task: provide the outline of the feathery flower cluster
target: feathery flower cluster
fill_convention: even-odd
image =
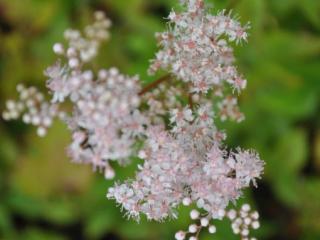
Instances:
[[[196,240],[202,228],[207,227],[210,233],[216,233],[216,228],[210,221],[227,217],[232,221],[233,232],[240,235],[243,240],[255,240],[248,237],[250,228],[259,228],[258,213],[250,213],[249,205],[244,205],[239,213],[234,210],[226,210],[230,202],[235,203],[244,188],[249,187],[251,183],[255,186],[263,171],[264,164],[255,151],[238,148],[234,151],[228,150],[223,142],[226,138],[225,132],[218,130],[214,121],[217,116],[223,121],[229,118],[241,122],[245,116],[240,112],[237,99],[233,94],[246,88],[246,81],[238,72],[234,64],[232,42],[238,43],[247,40],[248,25],[244,26],[223,11],[214,16],[210,14],[203,0],[181,0],[182,5],[187,11],[179,13],[172,11],[169,16],[169,31],[157,35],[161,49],[152,62],[149,71],[153,73],[161,68],[171,73],[141,89],[138,76],[131,77],[121,74],[116,68],[102,69],[96,73],[86,66],[97,54],[101,43],[109,38],[109,29],[111,22],[100,12],[96,12],[94,24],[87,26],[83,34],[77,30],[67,30],[64,35],[68,45],[57,43],[52,48],[59,57],[58,61],[46,70],[47,87],[52,95],[51,102],[44,101],[44,96],[33,87],[26,88],[19,84],[20,101],[7,101],[7,110],[2,114],[5,120],[16,119],[22,116],[23,121],[37,126],[39,135],[44,136],[53,119],[57,117],[65,121],[72,134],[72,141],[67,151],[73,162],[91,164],[94,169],[103,170],[106,179],[112,179],[116,174],[110,165],[109,160],[117,161],[121,164],[129,162],[130,156],[136,155],[145,161],[138,168],[135,179],[130,179],[123,183],[117,183],[108,190],[107,197],[115,200],[126,210],[128,215],[137,219],[144,213],[148,219],[162,221],[169,217],[177,218],[177,208],[180,204],[187,205],[194,203],[199,210],[191,210],[191,218],[201,223],[190,225],[187,232],[179,231],[175,237],[179,240],[183,240],[189,234],[193,235],[188,239]],[[137,148],[135,143],[144,143],[141,148]],[[211,101],[217,97],[221,97],[220,101]],[[68,106],[72,103],[72,111]],[[58,109],[65,109],[64,113]]]
[[[138,109],[140,102],[139,94],[140,88],[138,76],[130,77],[120,74],[116,68],[112,68],[108,70],[104,69],[100,70],[97,74],[97,80],[92,70],[83,70],[84,64],[93,59],[96,55],[101,42],[109,37],[108,29],[111,25],[111,21],[106,18],[102,12],[95,13],[95,23],[86,27],[84,36],[77,30],[67,30],[64,35],[68,43],[67,49],[65,52],[63,45],[59,43],[55,44],[53,49],[56,54],[66,59],[67,64],[62,67],[59,61],[54,65],[48,68],[44,74],[49,78],[46,84],[53,94],[52,102],[64,102],[67,97],[74,105],[73,113],[65,119],[72,133],[73,141],[68,149],[68,154],[74,162],[92,164],[94,169],[104,170],[105,177],[109,179],[113,178],[115,174],[107,160],[115,160],[122,164],[128,162],[129,158],[132,154],[132,147],[137,137],[143,134],[145,127],[148,122],[146,118],[140,114]]]
[[[19,85],[20,101],[16,102],[11,100],[7,102],[7,110],[2,114],[5,120],[16,119],[26,110],[22,118],[24,122],[38,126],[38,135],[43,136],[47,133],[47,129],[52,123],[52,118],[58,116],[66,122],[72,133],[72,141],[67,151],[73,162],[91,164],[95,170],[104,170],[105,177],[110,180],[115,174],[108,161],[115,160],[122,164],[127,163],[132,154],[133,146],[137,138],[143,134],[149,120],[141,114],[138,108],[140,104],[139,92],[141,90],[137,76],[129,77],[119,73],[116,68],[102,69],[95,75],[93,71],[84,69],[86,63],[95,56],[102,41],[108,39],[109,35],[108,30],[111,24],[102,12],[96,12],[95,17],[95,23],[86,27],[84,36],[77,30],[66,30],[65,35],[68,44],[66,48],[60,43],[55,43],[53,49],[60,59],[53,65],[47,68],[44,74],[48,77],[47,86],[53,96],[50,103],[44,100],[44,95],[32,87],[27,89]],[[59,112],[58,107],[68,100],[74,105],[71,112]]]
[[[144,165],[139,167],[136,179],[109,189],[108,197],[113,198],[127,210],[129,215],[138,218],[140,213],[145,213],[148,219],[162,220],[169,216],[176,217],[175,209],[186,197],[197,204],[198,208],[204,209],[214,218],[220,218],[220,211],[224,211],[230,201],[236,200],[240,195],[243,188],[249,186],[250,182],[255,183],[255,179],[259,177],[263,169],[263,163],[255,152],[239,150],[228,153],[224,149],[221,142],[224,135],[217,131],[212,122],[212,112],[207,108],[199,108],[196,117],[190,109],[178,110],[173,111],[171,119],[175,126],[169,132],[160,127],[152,127],[147,132],[146,148],[141,151],[139,156],[145,160]]]
[[[229,43],[235,41],[236,43],[247,40],[247,33],[248,25],[242,27],[239,22],[231,18],[230,14],[226,15],[224,10],[214,17],[208,12],[203,0],[182,0],[181,3],[188,11],[180,13],[172,11],[168,17],[170,26],[168,31],[157,34],[159,44],[162,48],[156,55],[156,59],[152,61],[150,68],[150,73],[153,73],[160,69],[170,70],[178,79],[187,82],[191,82],[193,86],[191,91],[196,92],[202,92],[206,93],[209,89],[223,87],[224,83],[230,84],[233,89],[239,92],[246,87],[246,80],[241,77],[233,63],[234,61],[233,50]]]
[[[140,102],[138,95],[139,89],[138,80],[136,77],[132,78],[121,75],[117,69],[113,68],[109,70],[101,70],[99,76],[99,80],[85,79],[88,81],[79,85],[81,86],[77,91],[77,96],[75,101],[73,98],[75,106],[73,115],[67,120],[69,127],[73,133],[73,142],[67,150],[73,161],[84,163],[90,163],[96,168],[105,169],[105,177],[109,179],[114,177],[114,173],[107,160],[116,160],[120,163],[126,163],[132,154],[132,147],[137,137],[141,136],[144,132],[145,128],[148,124],[148,120],[143,116],[137,108]]]

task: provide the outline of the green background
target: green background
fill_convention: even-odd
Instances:
[[[230,147],[255,148],[266,162],[265,174],[257,189],[246,192],[246,198],[239,201],[248,201],[261,213],[262,227],[253,233],[260,239],[270,239],[281,240],[292,239],[315,240],[320,239],[320,32],[320,0],[214,0],[217,9],[232,7],[243,23],[250,20],[252,27],[250,31],[249,43],[237,48],[236,53],[239,67],[248,80],[248,89],[240,96],[240,104],[247,120],[240,124],[230,123],[220,124],[229,134],[228,143]],[[180,219],[164,223],[127,221],[114,202],[106,199],[105,194],[112,182],[106,182],[101,175],[92,173],[91,167],[72,164],[66,156],[65,149],[71,137],[62,123],[55,124],[45,139],[37,138],[34,128],[25,126],[18,121],[8,123],[0,120],[0,239],[22,239],[27,240],[50,239],[91,239],[160,240],[173,239],[175,231],[186,228],[191,221],[188,216],[188,208],[180,207]],[[97,63],[102,67],[117,66],[123,73],[134,74],[139,73],[145,83],[154,79],[146,74],[149,59],[153,57],[156,47],[154,32],[165,30],[165,18],[172,7],[176,6],[176,1],[164,0],[0,0],[0,111],[5,107],[5,99],[16,97],[15,87],[17,83],[22,82],[27,85],[35,85],[44,90],[45,78],[42,73],[45,68],[54,62],[55,57],[51,50],[53,43],[62,40],[62,32],[69,27],[80,27],[90,22],[92,14],[97,9],[105,11],[113,23],[111,40],[102,47]],[[232,234],[228,222],[218,223],[218,232],[215,236],[203,234],[200,238],[206,240],[239,239]],[[123,179],[134,174],[135,165],[123,169],[117,169],[117,179]]]

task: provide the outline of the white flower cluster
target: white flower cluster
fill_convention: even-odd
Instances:
[[[34,87],[27,88],[20,84],[16,87],[19,94],[19,100],[15,101],[13,100],[9,100],[5,103],[7,108],[2,115],[4,120],[15,120],[21,117],[24,123],[33,125],[37,127],[37,134],[41,137],[45,136],[48,128],[52,125],[53,120],[55,117],[64,118],[64,113],[59,111],[57,104],[52,104],[44,100],[44,95],[40,92]]]
[[[258,212],[254,211],[250,212],[251,208],[249,204],[243,204],[239,212],[233,209],[232,209],[228,211],[227,216],[231,221],[232,222],[231,226],[232,226],[233,233],[241,236],[241,240],[256,240],[256,238],[249,238],[250,230],[250,228],[254,229],[258,229],[260,227],[259,216]]]
[[[232,18],[223,11],[215,16],[211,15],[207,10],[202,0],[185,0],[181,3],[186,7],[187,11],[180,13],[172,11],[169,16],[169,22],[170,26],[168,31],[157,34],[159,44],[162,48],[156,55],[156,59],[152,61],[150,72],[152,73],[162,68],[171,72],[179,79],[183,81],[192,83],[192,92],[202,92],[206,93],[209,89],[222,87],[226,83],[230,84],[234,90],[240,91],[246,87],[246,80],[241,77],[233,63],[234,61],[233,50],[229,43],[234,41],[238,43],[243,40],[246,41],[247,37],[246,30],[248,26],[242,27],[238,21]]]
[[[197,204],[198,208],[204,209],[214,218],[221,218],[220,212],[226,208],[230,201],[236,200],[240,195],[242,189],[249,186],[250,182],[255,183],[255,179],[260,177],[263,170],[263,163],[254,151],[244,151],[240,149],[234,152],[227,153],[221,143],[222,134],[217,131],[212,121],[212,114],[208,108],[204,109],[200,108],[196,116],[189,108],[182,111],[174,110],[171,119],[175,124],[170,132],[160,127],[150,128],[147,133],[146,147],[140,153],[140,157],[145,160],[144,165],[140,167],[135,180],[110,188],[107,197],[116,199],[131,216],[138,218],[140,213],[145,213],[148,219],[162,220],[169,216],[176,217],[175,209],[186,197]]]
[[[88,25],[85,29],[84,37],[79,30],[70,29],[66,30],[64,34],[68,44],[66,48],[60,43],[54,44],[53,51],[60,57],[65,58],[67,63],[62,68],[59,60],[55,65],[46,69],[45,74],[49,79],[47,83],[47,86],[54,94],[52,101],[55,102],[63,102],[65,97],[69,95],[73,89],[74,92],[83,83],[78,79],[83,78],[92,79],[94,74],[90,71],[81,73],[84,64],[92,60],[97,54],[101,43],[109,38],[109,34],[108,30],[111,25],[110,20],[105,17],[104,13],[100,12],[95,12],[95,21],[92,25]]]
[[[51,102],[46,102],[43,95],[34,88],[17,87],[21,98],[17,101],[7,101],[7,110],[2,114],[5,120],[16,119],[21,116],[24,122],[37,126],[39,135],[44,136],[54,117],[58,117],[66,122],[72,134],[72,141],[67,151],[73,162],[91,164],[95,170],[103,170],[106,179],[114,178],[115,173],[110,164],[110,160],[117,161],[121,164],[127,163],[131,156],[139,152],[138,156],[145,161],[139,167],[135,178],[124,183],[118,183],[108,191],[107,197],[114,199],[126,210],[128,215],[138,219],[141,213],[152,219],[160,221],[168,217],[177,218],[176,208],[181,204],[188,205],[194,203],[199,210],[191,210],[191,218],[201,222],[189,226],[188,232],[180,231],[176,234],[176,239],[183,240],[190,233],[190,240],[196,240],[202,228],[207,228],[210,233],[216,233],[216,228],[210,221],[227,217],[232,221],[232,228],[235,234],[240,234],[243,240],[249,240],[249,227],[259,228],[258,213],[250,213],[249,205],[244,205],[238,214],[235,210],[225,211],[230,202],[234,202],[241,196],[242,190],[252,184],[256,187],[256,179],[260,177],[263,171],[264,163],[254,151],[238,149],[229,152],[223,142],[227,136],[215,126],[214,119],[218,116],[223,121],[229,118],[240,122],[245,116],[239,111],[237,99],[234,95],[246,87],[246,80],[242,78],[233,64],[234,60],[231,42],[239,42],[247,39],[246,26],[242,26],[223,11],[214,16],[209,13],[202,0],[180,0],[186,12],[179,13],[172,11],[169,16],[170,23],[168,31],[157,35],[162,48],[157,54],[150,68],[151,73],[161,69],[169,70],[169,74],[141,89],[138,76],[131,77],[121,74],[116,68],[102,69],[96,73],[87,68],[86,63],[92,60],[97,54],[102,41],[108,39],[111,22],[100,12],[95,13],[95,23],[86,27],[83,34],[77,30],[67,30],[64,35],[67,42],[66,48],[62,43],[54,44],[53,51],[61,58],[44,72],[47,77],[47,87],[52,95]],[[59,111],[58,107],[67,109],[66,113]],[[220,97],[219,101],[213,101],[215,97]],[[199,212],[205,212],[204,216]]]
[[[83,36],[80,31],[72,29],[65,30],[64,36],[69,45],[66,51],[62,43],[56,43],[53,47],[54,52],[58,55],[64,56],[68,58],[68,63],[71,68],[76,68],[80,66],[82,62],[86,63],[92,60],[97,54],[101,43],[109,38],[109,29],[111,25],[111,21],[104,16],[106,15],[102,12],[96,12],[94,16],[96,21],[93,24],[86,27]]]
[[[67,49],[60,43],[54,44],[53,51],[62,58],[46,70],[44,74],[48,77],[47,86],[53,96],[51,102],[45,102],[43,94],[38,92],[34,87],[27,89],[19,85],[20,100],[18,102],[8,101],[7,106],[8,110],[2,114],[5,120],[16,119],[26,110],[23,116],[23,121],[38,126],[38,134],[43,137],[52,123],[52,118],[58,115],[65,121],[72,132],[73,140],[68,149],[68,153],[73,162],[91,164],[94,169],[103,170],[107,179],[113,178],[115,174],[108,161],[115,160],[122,164],[128,162],[133,150],[133,146],[138,137],[142,135],[149,120],[141,114],[138,108],[140,104],[139,92],[141,90],[137,76],[129,77],[119,73],[116,68],[102,69],[96,74],[90,70],[85,70],[85,63],[95,56],[102,41],[109,37],[108,29],[112,23],[100,12],[96,12],[95,17],[95,23],[86,27],[83,38],[79,30],[66,30],[65,35],[67,42]],[[70,114],[60,113],[57,107],[68,100],[74,105]]]
[[[105,177],[109,179],[113,178],[115,174],[107,160],[116,160],[120,163],[127,163],[132,153],[132,147],[137,137],[142,135],[148,122],[146,118],[140,114],[138,108],[140,104],[140,99],[139,94],[140,88],[138,76],[130,77],[120,74],[116,68],[112,68],[108,70],[104,69],[100,70],[97,75],[97,80],[91,70],[82,70],[83,52],[83,47],[89,44],[92,49],[97,49],[96,45],[91,46],[91,41],[84,41],[84,45],[77,45],[74,38],[68,39],[70,45],[65,56],[68,60],[69,65],[61,66],[60,61],[48,68],[45,73],[48,78],[47,85],[53,94],[52,102],[64,102],[67,97],[74,105],[73,114],[66,119],[69,127],[73,133],[73,141],[68,149],[68,153],[74,162],[92,164],[95,169],[104,169]],[[94,42],[106,38],[107,34],[103,34],[104,30],[98,27],[109,27],[108,21],[99,12],[96,16],[98,22],[94,24],[95,28],[90,26],[85,31],[92,31],[89,39]],[[80,64],[73,65],[69,63],[76,59]],[[96,37],[96,41],[92,40],[91,37]],[[82,38],[76,40],[82,42]]]
[[[131,78],[120,74],[117,69],[113,68],[111,70],[100,70],[98,80],[78,77],[78,80],[83,80],[76,92],[71,92],[71,101],[74,102],[74,110],[73,115],[69,117],[67,121],[69,126],[73,133],[73,141],[71,145],[67,150],[73,161],[83,163],[91,163],[95,168],[104,169],[106,178],[113,178],[114,174],[107,160],[116,160],[120,163],[125,163],[132,154],[132,147],[138,137],[144,133],[145,128],[148,124],[148,120],[142,115],[138,109],[140,102],[138,94],[140,89],[138,83],[138,78],[135,77]]]
[[[259,219],[259,215],[257,211],[251,212],[250,211],[251,208],[249,204],[243,204],[240,210],[231,209],[226,211],[220,211],[220,216],[229,219],[231,222],[231,226],[234,234],[241,236],[241,240],[258,240],[254,237],[249,237],[250,232],[250,228],[257,229],[260,227]],[[210,234],[215,234],[217,230],[215,225],[211,223],[212,221],[210,214],[207,213],[203,215],[198,210],[194,209],[190,212],[191,219],[197,221],[197,223],[190,224],[187,231],[178,231],[175,235],[175,240],[185,240],[188,235],[190,235],[188,239],[191,240],[198,240],[199,235],[202,230],[206,228]],[[189,205],[190,203],[184,200],[185,205]]]
[[[178,240],[185,240],[188,235],[190,235],[189,240],[198,240],[198,237],[201,231],[205,228],[207,228],[209,233],[211,234],[215,234],[217,230],[215,225],[209,222],[212,221],[212,220],[209,214],[202,215],[198,210],[194,209],[190,211],[190,218],[193,220],[198,222],[199,223],[194,223],[190,225],[189,224],[188,231],[178,231],[175,235],[175,239]],[[184,205],[189,206],[191,202],[187,199],[186,198],[183,202]]]

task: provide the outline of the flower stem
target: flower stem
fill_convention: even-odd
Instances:
[[[163,82],[167,81],[167,80],[171,79],[171,75],[169,74],[168,74],[164,76],[151,83],[147,85],[139,92],[139,96],[141,96],[148,92],[154,88],[156,87]]]
[[[194,106],[193,102],[192,95],[190,92],[188,95],[188,103],[191,110],[193,110],[193,106]]]

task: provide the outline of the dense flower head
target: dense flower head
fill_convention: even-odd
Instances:
[[[104,69],[99,70],[97,74],[90,70],[84,68],[85,63],[93,59],[96,55],[101,42],[109,37],[108,29],[111,24],[101,11],[95,14],[95,23],[85,28],[84,36],[77,30],[67,30],[64,35],[68,43],[67,51],[62,51],[63,47],[59,44],[61,51],[57,51],[58,48],[56,44],[53,50],[67,63],[63,65],[59,61],[54,65],[48,68],[45,73],[48,78],[47,82],[47,86],[53,95],[52,102],[64,102],[66,98],[74,104],[73,112],[65,119],[72,133],[73,137],[73,141],[68,148],[68,153],[74,162],[91,164],[94,169],[103,170],[107,179],[113,178],[115,174],[109,163],[109,160],[115,160],[122,164],[127,163],[130,157],[133,153],[133,147],[135,140],[143,134],[148,121],[140,112],[138,108],[140,104],[139,90],[141,90],[138,76],[131,77],[121,74],[116,68]]]
[[[16,119],[21,116],[24,122],[37,126],[39,135],[44,137],[54,118],[60,118],[66,123],[72,134],[72,142],[66,150],[73,162],[91,164],[95,170],[103,170],[106,179],[112,179],[116,175],[109,161],[116,161],[121,164],[128,163],[131,156],[136,155],[144,161],[138,168],[135,178],[116,184],[108,190],[107,197],[116,200],[130,217],[138,219],[142,213],[149,219],[161,221],[169,217],[177,218],[177,207],[181,204],[188,206],[193,203],[198,207],[190,212],[190,217],[198,222],[190,225],[187,231],[176,232],[175,239],[182,240],[189,234],[191,240],[196,240],[202,228],[207,228],[211,234],[216,233],[216,228],[212,221],[226,217],[232,221],[232,230],[244,240],[249,238],[249,228],[259,228],[258,216],[256,212],[250,213],[250,207],[244,205],[239,212],[227,210],[230,202],[234,203],[242,195],[242,190],[252,184],[256,186],[256,179],[260,178],[263,171],[264,163],[255,151],[238,148],[230,151],[225,145],[226,133],[216,127],[215,121],[231,119],[240,122],[245,116],[239,111],[237,95],[245,88],[247,83],[234,65],[234,60],[232,44],[247,40],[248,25],[241,26],[239,22],[224,11],[211,15],[203,0],[180,0],[185,11],[181,12],[170,11],[168,31],[156,34],[161,48],[152,62],[149,71],[153,73],[160,69],[166,70],[170,73],[142,88],[138,76],[127,76],[114,67],[93,72],[87,64],[97,55],[101,43],[109,38],[109,29],[111,22],[100,12],[95,13],[95,22],[85,28],[83,33],[77,30],[69,29],[63,33],[67,44],[55,43],[52,49],[59,59],[43,73],[47,76],[46,85],[51,95],[51,101],[46,101],[45,96],[33,87],[27,88],[21,85],[17,87],[20,96],[18,101],[9,100],[2,117],[7,120]]]
[[[227,152],[223,147],[221,135],[210,121],[203,117],[212,115],[208,109],[199,111],[201,114],[194,114],[190,109],[174,110],[170,117],[174,126],[171,131],[167,131],[161,127],[153,127],[147,130],[147,142],[145,148],[140,153],[140,157],[146,161],[140,167],[135,179],[122,184],[116,184],[114,188],[110,188],[107,197],[113,198],[127,210],[129,215],[138,218],[140,213],[146,214],[149,219],[162,220],[170,216],[176,217],[175,208],[186,198],[190,198],[200,208],[208,212],[212,218],[220,218],[220,212],[226,208],[229,202],[237,199],[240,195],[243,188],[249,186],[250,182],[255,183],[255,179],[260,177],[263,169],[263,163],[257,154],[252,151],[244,151],[240,149],[234,152]]]
[[[185,0],[180,2],[185,7],[186,11],[179,13],[172,10],[169,16],[169,26],[167,31],[162,33],[158,33],[157,36],[161,48],[158,52],[150,67],[150,74],[160,69],[168,70],[172,73],[179,79],[183,81],[192,83],[191,92],[202,92],[206,93],[209,89],[215,88],[219,88],[226,83],[230,84],[233,89],[238,92],[246,87],[246,80],[238,73],[237,68],[233,65],[234,61],[233,50],[230,43],[233,42],[247,41],[247,35],[246,31],[249,25],[241,26],[239,22],[224,11],[212,16],[208,11],[203,0]]]
[[[145,129],[149,122],[147,118],[140,113],[139,108],[141,100],[139,94],[141,89],[138,76],[129,77],[120,73],[117,68],[101,69],[96,73],[86,67],[86,63],[95,57],[102,41],[107,40],[109,36],[108,29],[112,23],[102,13],[98,11],[95,15],[95,23],[87,26],[83,34],[77,30],[69,29],[65,31],[66,47],[60,43],[56,43],[53,48],[59,58],[56,63],[46,69],[44,73],[47,78],[46,85],[52,96],[51,101],[45,101],[45,96],[33,87],[27,88],[19,85],[20,101],[8,101],[7,106],[8,110],[3,113],[3,117],[8,120],[17,118],[22,114],[23,121],[38,126],[38,134],[43,137],[47,132],[47,128],[51,126],[54,117],[58,117],[66,122],[72,134],[72,142],[67,151],[73,162],[91,164],[94,169],[103,170],[107,179],[113,178],[115,174],[108,161],[115,160],[122,164],[128,162],[130,157],[133,153],[133,146],[136,140],[144,134]],[[65,101],[73,104],[72,111],[58,112],[59,107],[63,109]],[[66,105],[65,109],[71,109]]]
[[[140,102],[138,94],[140,88],[136,77],[133,78],[120,74],[117,69],[113,68],[109,70],[101,70],[99,79],[94,81],[91,79],[86,79],[84,83],[80,84],[76,92],[71,93],[76,96],[70,98],[75,104],[73,113],[67,120],[69,127],[73,133],[73,142],[69,148],[68,151],[73,160],[77,162],[91,163],[94,167],[110,169],[108,164],[108,160],[116,160],[124,164],[132,154],[132,147],[137,137],[142,136],[149,121],[142,115],[138,109]]]
[[[48,78],[47,85],[53,95],[52,102],[63,102],[67,100],[71,101],[74,106],[72,113],[66,117],[66,121],[73,134],[73,141],[68,149],[68,153],[74,162],[93,164],[94,169],[104,169],[106,178],[113,178],[114,173],[107,160],[116,160],[120,163],[127,163],[132,153],[132,147],[137,137],[142,136],[148,121],[140,112],[138,108],[140,104],[139,90],[141,90],[138,76],[131,77],[123,75],[116,68],[102,69],[98,72],[96,79],[94,73],[90,70],[83,70],[81,66],[72,68],[68,65],[63,66],[58,62],[49,68],[44,72]]]

